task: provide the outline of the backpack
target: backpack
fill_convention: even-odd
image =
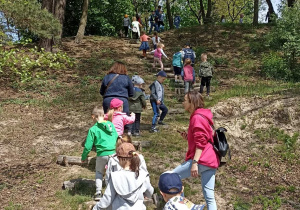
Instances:
[[[190,58],[193,64],[195,62],[194,51],[192,49],[186,48],[182,50],[184,51],[184,56],[183,61],[185,61],[185,59]]]
[[[223,127],[221,127],[215,130],[214,126],[210,124],[206,116],[205,116],[201,114],[197,114],[199,115],[206,119],[209,124],[214,131],[213,140],[214,142],[209,141],[210,144],[212,144],[215,151],[218,155],[220,159],[220,163],[221,162],[221,158],[226,156],[226,155],[228,151],[228,155],[229,159],[231,159],[231,155],[229,145],[226,138],[225,132],[227,132],[227,129]]]

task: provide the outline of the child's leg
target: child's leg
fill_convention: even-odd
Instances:
[[[102,188],[102,184],[103,176],[105,172],[105,165],[107,164],[109,156],[97,156],[96,161],[96,176],[95,180],[96,184],[96,194],[102,193],[101,192]]]
[[[133,132],[138,133],[140,132],[140,125],[141,113],[135,113],[135,118],[136,116],[135,121],[135,131]]]
[[[156,64],[156,60],[154,56],[153,64],[153,68],[155,68]]]
[[[157,60],[159,61],[161,68],[162,71],[163,69],[163,64],[161,60],[162,59]]]
[[[159,121],[163,121],[168,112],[168,108],[163,104],[162,104],[158,106],[160,107],[159,108],[162,112],[160,116],[160,117]]]
[[[184,92],[185,94],[188,93],[190,88],[189,89],[189,85],[190,85],[188,81],[184,81],[184,89],[185,87]]]
[[[192,89],[193,91],[193,82],[190,81],[189,84],[189,93]]]
[[[211,77],[207,77],[206,86],[207,96],[209,96],[210,92],[210,85]]]
[[[156,102],[152,101],[154,102],[151,102],[151,104],[153,111],[154,115],[152,121],[152,128],[154,128],[156,124],[157,118],[159,114],[157,109],[158,109]]]
[[[147,56],[146,55],[146,50],[143,50],[143,57]]]
[[[200,90],[201,95],[203,93],[203,89],[205,85],[205,77],[201,77],[201,81]]]

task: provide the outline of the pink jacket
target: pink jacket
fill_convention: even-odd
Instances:
[[[184,73],[184,81],[194,81],[194,72],[193,74],[194,70],[193,67],[191,65],[187,65],[183,67]]]
[[[161,59],[162,55],[161,48],[157,48],[154,52],[154,57],[156,57],[160,59]]]
[[[206,119],[202,117],[199,113],[207,117],[211,124],[213,124],[212,120],[213,116],[210,109],[206,109],[200,108],[193,113],[190,118],[190,122],[188,130],[188,150],[186,154],[186,161],[194,158],[196,148],[202,149],[202,153],[198,162],[200,164],[213,168],[218,168],[220,160],[218,156],[215,152],[212,145],[208,141],[213,141],[213,130]]]
[[[113,115],[112,123],[113,123],[117,132],[119,136],[123,134],[125,125],[133,123],[135,120],[135,116],[128,116],[126,113],[115,111]],[[107,120],[108,118],[109,117],[105,114],[104,120]]]

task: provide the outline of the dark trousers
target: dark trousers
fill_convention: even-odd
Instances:
[[[152,103],[151,101],[151,104],[154,114],[152,121],[152,126],[153,128],[156,124],[158,118],[160,115],[159,121],[163,121],[168,112],[168,108],[163,104],[159,105],[155,104],[157,103],[153,101]],[[159,110],[163,111],[162,112],[161,115]]]
[[[125,37],[129,36],[128,35],[128,26],[124,26],[125,33]]]
[[[206,86],[207,95],[209,95],[210,91],[210,82],[212,77],[211,76],[209,77],[202,77],[201,79],[200,92],[202,95],[203,91],[204,86]]]
[[[154,22],[150,22],[150,26],[149,33],[150,35],[154,26],[154,31],[157,31],[157,24]]]
[[[158,21],[158,31],[160,31],[160,27],[161,25],[164,26],[164,22],[162,21]]]
[[[135,122],[129,126],[131,127],[130,129],[132,134],[137,133],[141,132],[140,131],[140,127],[141,113],[135,113]]]
[[[139,37],[138,36],[138,32],[132,32],[132,38],[134,39],[138,39]]]
[[[111,100],[115,98],[117,98],[123,101],[123,112],[125,112],[128,116],[129,114],[129,107],[128,100],[127,98],[119,97],[107,97],[103,99],[103,105],[104,113],[107,113],[109,109]]]

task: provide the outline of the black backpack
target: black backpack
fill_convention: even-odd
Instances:
[[[190,58],[193,64],[194,63],[195,63],[194,51],[192,49],[188,48],[184,48],[183,50],[184,52],[184,56],[183,61],[185,61],[185,59]]]
[[[223,127],[221,127],[215,130],[214,126],[210,124],[206,116],[205,116],[201,114],[197,114],[199,115],[203,117],[203,118],[207,120],[207,121],[214,131],[214,135],[213,138],[214,142],[213,143],[209,141],[209,143],[211,143],[212,144],[215,151],[219,156],[221,162],[221,158],[226,156],[228,151],[228,155],[229,159],[231,159],[231,155],[229,145],[226,138],[225,132],[227,132],[227,129]]]

